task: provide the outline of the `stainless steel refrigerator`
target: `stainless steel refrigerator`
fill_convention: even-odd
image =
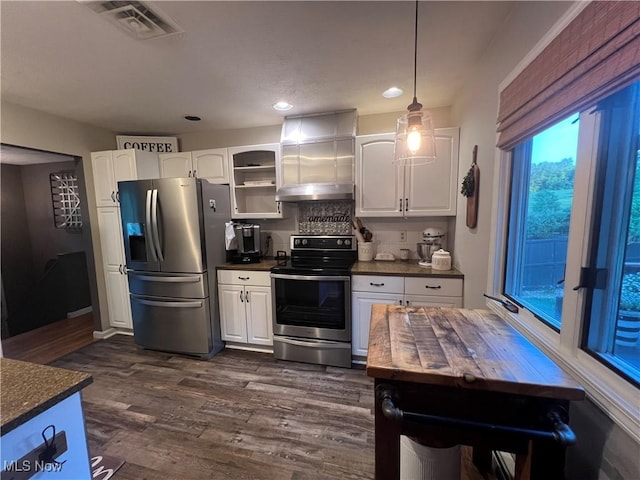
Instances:
[[[230,217],[230,198],[228,185],[215,185],[193,178],[168,178],[162,179],[127,181],[118,183],[135,344],[144,348],[206,357],[210,357],[223,348],[221,340],[215,266],[225,262],[225,223]]]

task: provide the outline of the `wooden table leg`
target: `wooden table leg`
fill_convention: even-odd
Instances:
[[[382,402],[376,394],[375,407],[375,480],[398,480],[400,476],[400,426],[398,422],[388,420],[384,415],[381,408]]]

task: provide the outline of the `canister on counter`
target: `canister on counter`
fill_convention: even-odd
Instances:
[[[432,270],[451,270],[451,257],[449,252],[442,249],[440,249],[433,253],[432,258]]]

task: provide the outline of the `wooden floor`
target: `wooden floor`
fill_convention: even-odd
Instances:
[[[7,338],[2,340],[2,348],[4,356],[8,358],[42,364],[47,364],[67,354],[94,342],[93,332],[94,328],[94,317],[91,312],[77,317],[64,319],[22,334]]]
[[[326,367],[274,360],[269,354],[225,350],[208,362],[136,349],[130,337],[116,336],[87,346],[56,361],[52,365],[93,374],[94,382],[83,391],[83,405],[91,455],[103,454],[118,457],[126,461],[114,480],[169,479],[269,479],[372,479],[374,474],[373,382],[363,370]],[[466,452],[463,480],[485,479],[470,466]]]

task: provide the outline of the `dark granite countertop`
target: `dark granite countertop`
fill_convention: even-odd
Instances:
[[[4,358],[0,358],[0,434],[5,434],[29,420],[90,384],[93,380],[89,374],[58,368]]]
[[[217,266],[216,268],[219,270],[237,270],[260,271],[270,271],[271,268],[277,264],[277,261],[273,259],[263,259],[259,263],[241,264],[237,264],[228,262]]]
[[[418,260],[374,261],[357,261],[351,268],[351,275],[384,275],[410,277],[430,277],[453,278],[464,278],[464,275],[459,271],[455,269],[447,270],[434,270],[428,267],[423,267],[418,265]]]
[[[458,270],[454,269],[443,271],[419,266],[417,260],[411,260],[407,261],[399,260],[394,261],[380,261],[356,262],[351,268],[351,274],[368,275],[386,275],[410,277],[433,277],[435,276],[443,278],[464,278],[464,275]],[[259,271],[268,271],[278,263],[275,259],[263,259],[259,263],[245,264],[236,264],[227,262],[216,267],[219,270],[236,270]]]

